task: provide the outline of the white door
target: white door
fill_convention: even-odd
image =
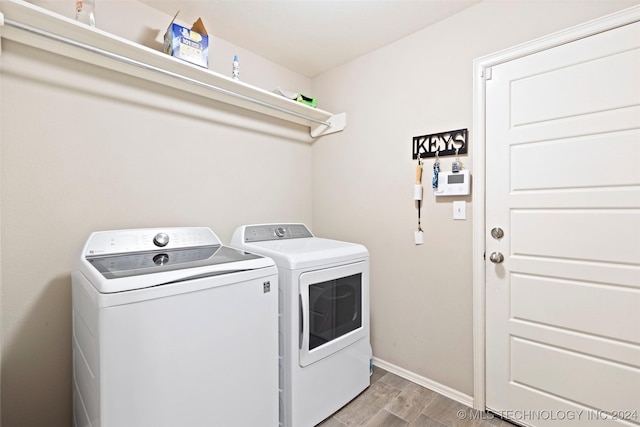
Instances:
[[[636,22],[493,67],[486,85],[486,407],[521,424],[538,426],[557,425],[574,420],[576,426],[597,426],[640,425],[640,23]],[[491,235],[493,228],[503,229],[503,237]]]

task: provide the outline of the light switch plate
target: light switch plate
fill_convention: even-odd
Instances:
[[[466,220],[466,202],[464,201],[454,201],[453,204],[453,219],[456,220]]]

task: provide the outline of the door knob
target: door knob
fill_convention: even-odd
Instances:
[[[501,228],[497,227],[496,228],[492,228],[490,233],[493,238],[497,240],[502,238],[504,236],[504,232]]]
[[[502,253],[498,252],[494,252],[490,254],[490,261],[497,264],[501,263],[504,261],[504,257]]]

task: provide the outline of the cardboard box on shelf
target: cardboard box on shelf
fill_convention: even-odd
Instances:
[[[190,29],[182,26],[174,22],[178,14],[176,13],[164,36],[164,52],[172,56],[203,67],[208,69],[208,34],[200,18],[197,19]]]

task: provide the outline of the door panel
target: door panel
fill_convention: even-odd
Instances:
[[[640,342],[640,292],[634,289],[586,282],[570,281],[562,279],[512,274],[511,279],[511,318],[555,326],[559,328],[626,341]],[[633,326],[623,329],[619,326],[628,322]],[[616,307],[615,311],[610,310],[609,304]]]
[[[621,238],[625,236],[640,236],[640,221],[638,221],[640,210],[588,209],[566,209],[511,210],[512,246],[511,251],[513,255],[520,255],[562,258],[577,260],[620,263],[634,263],[640,259],[640,245],[637,240]]]
[[[576,402],[592,408],[613,408],[609,411],[637,407],[640,394],[640,372],[636,369],[616,362],[603,363],[601,359],[585,355],[580,353],[519,338],[512,338],[513,362],[511,372],[513,382]]]
[[[584,62],[570,64],[560,68],[520,79],[511,82],[512,98],[512,114],[511,123],[513,127],[592,114],[635,105],[635,97],[640,90],[640,79],[628,80],[628,65],[637,61],[637,54],[633,49]],[[595,76],[607,76],[596,85],[591,84]],[[588,86],[588,91],[584,90]]]
[[[581,137],[517,145],[511,147],[511,177],[512,191],[561,189],[566,188],[585,188],[633,185],[640,180],[640,169],[637,164],[640,157],[640,146],[636,143],[640,137],[640,131],[624,131],[624,132],[600,134]],[[600,153],[596,156],[580,156],[583,151]],[[554,173],[541,173],[541,167],[548,171],[554,171]],[[622,158],[619,153],[627,153]]]
[[[640,425],[640,321],[640,77],[640,23],[634,23],[492,67],[492,78],[486,82],[486,254],[486,407],[523,424],[541,426],[557,424],[558,420],[539,416],[524,418],[513,411],[586,411],[577,426]],[[494,226],[504,229],[504,238],[494,239],[488,233]],[[491,252],[502,252],[505,261],[495,264],[489,261]],[[610,415],[622,410],[630,411],[624,422]]]
[[[632,343],[596,335],[589,333],[585,333],[560,326],[552,326],[540,323],[515,318],[511,320],[510,329],[513,337],[525,336],[534,341],[547,343],[548,345],[560,348],[570,348],[579,353],[588,354],[597,358],[615,360],[622,364],[635,365],[640,358],[640,348]]]

